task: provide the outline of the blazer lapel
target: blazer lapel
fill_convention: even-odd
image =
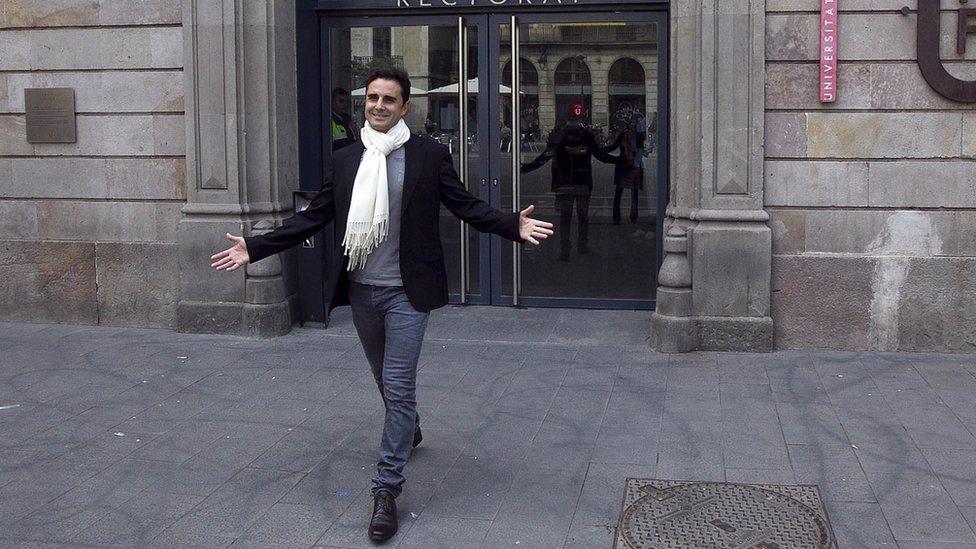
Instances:
[[[422,143],[418,137],[414,135],[404,144],[405,169],[404,174],[403,191],[401,203],[401,214],[405,211],[412,194],[416,187],[420,174],[423,162],[424,151],[422,147]]]

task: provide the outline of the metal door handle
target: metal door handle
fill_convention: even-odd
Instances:
[[[467,101],[468,90],[467,69],[467,35],[464,17],[458,17],[458,38],[457,45],[459,49],[458,61],[458,80],[459,130],[460,179],[465,189],[467,189],[468,163],[468,129],[467,120],[468,116]],[[460,267],[460,300],[462,304],[466,304],[468,291],[467,284],[469,263],[468,258],[468,224],[460,222],[460,252],[461,256]]]
[[[521,181],[520,172],[521,133],[520,122],[520,35],[517,18],[514,14],[511,18],[511,43],[512,123],[512,180],[513,190],[512,194],[513,206],[513,211],[520,212],[520,185]],[[521,282],[521,263],[518,243],[513,242],[512,246],[513,262],[513,305],[517,306],[519,302],[519,293]]]

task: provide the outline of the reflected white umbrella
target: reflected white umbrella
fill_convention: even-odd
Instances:
[[[428,92],[430,94],[458,94],[458,83],[454,83],[433,89]],[[468,79],[468,93],[479,93],[479,77]],[[504,94],[511,94],[511,87],[500,83],[499,88],[499,93]]]

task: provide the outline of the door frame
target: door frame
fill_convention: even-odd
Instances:
[[[458,17],[465,17],[466,27],[478,27],[478,56],[479,78],[479,97],[489,97],[493,82],[499,82],[500,21],[509,22],[513,14],[520,23],[547,22],[552,23],[594,20],[652,22],[658,24],[657,149],[657,240],[655,264],[655,278],[663,260],[663,222],[670,191],[669,170],[669,74],[669,13],[667,0],[639,0],[635,1],[589,0],[578,4],[555,6],[519,5],[435,6],[390,12],[389,0],[299,0],[299,18],[308,18],[298,24],[298,51],[299,117],[306,120],[318,119],[320,123],[300,124],[300,189],[317,192],[321,185],[321,177],[331,160],[330,106],[331,102],[330,29],[360,26],[457,26]],[[479,294],[467,294],[466,304],[512,305],[512,296],[501,293],[501,276],[512,276],[501,272],[501,253],[511,253],[498,236],[481,234],[479,252]],[[318,239],[320,246],[318,251],[300,250],[299,263],[303,273],[318,265],[312,276],[302,277],[301,291],[308,296],[322,295],[333,243],[333,228],[331,223]],[[519,306],[564,307],[606,309],[655,309],[656,300],[519,296]],[[493,95],[491,100],[478,102],[478,141],[486,144],[499,142],[500,130],[490,121],[498,119],[499,101]],[[487,182],[500,178],[499,153],[484,145],[479,162],[478,179]],[[501,206],[501,180],[498,187],[488,184],[478,185],[478,196],[496,207]],[[328,303],[303,304],[305,320],[328,320]],[[316,43],[320,46],[314,56],[301,49],[302,43]],[[452,303],[460,303],[459,293],[449,296]],[[473,191],[472,182],[467,182],[469,190]],[[313,253],[317,260],[308,260]]]

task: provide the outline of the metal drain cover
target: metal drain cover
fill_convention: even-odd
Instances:
[[[836,545],[816,485],[754,485],[708,482],[681,482],[647,479],[629,479],[615,545],[619,549],[686,549],[690,548],[733,549],[835,549]]]

